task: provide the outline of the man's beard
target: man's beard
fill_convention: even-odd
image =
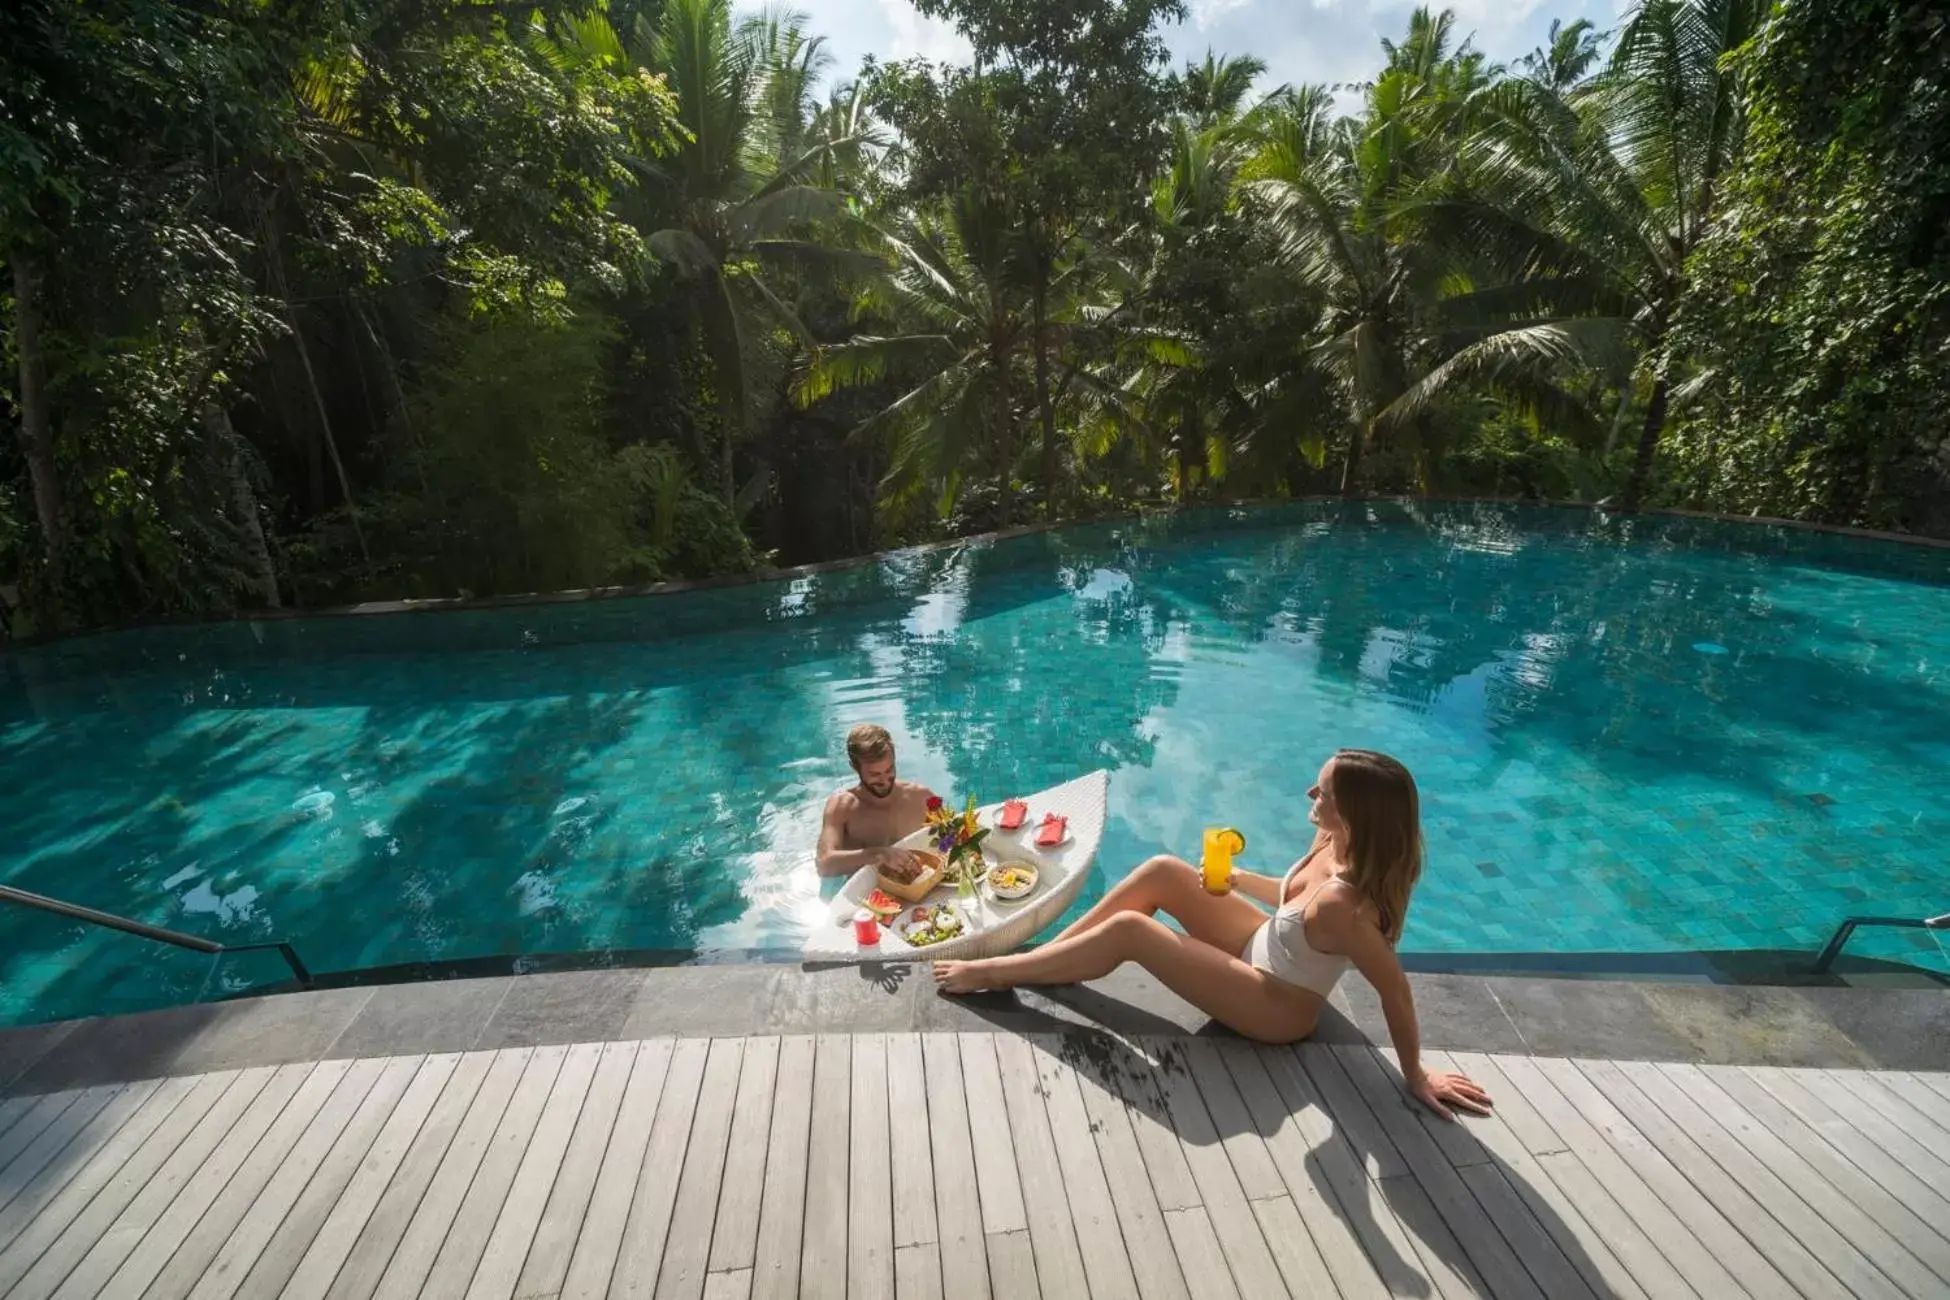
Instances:
[[[882,799],[889,797],[895,788],[895,782],[889,781],[883,785],[878,785],[862,782],[863,788],[874,797]]]

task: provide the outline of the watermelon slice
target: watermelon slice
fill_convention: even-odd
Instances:
[[[874,913],[883,922],[890,920],[902,910],[905,904],[882,890],[875,888],[865,899],[863,904],[866,909]]]

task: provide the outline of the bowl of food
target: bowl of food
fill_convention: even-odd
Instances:
[[[1013,901],[1026,897],[1035,890],[1039,881],[1039,871],[1033,864],[1022,861],[1009,861],[992,867],[988,873],[987,880],[988,889],[992,896],[1001,901]]]
[[[941,854],[925,849],[907,849],[919,869],[913,875],[898,873],[884,866],[876,868],[876,883],[879,889],[897,898],[910,902],[918,902],[940,883],[946,866],[946,858]]]
[[[896,933],[912,947],[924,948],[961,936],[969,931],[965,916],[953,902],[937,903],[909,908],[895,925]]]

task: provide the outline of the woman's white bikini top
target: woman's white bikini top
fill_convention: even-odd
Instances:
[[[1305,935],[1305,919],[1308,906],[1324,886],[1342,881],[1337,874],[1318,883],[1296,902],[1284,903],[1253,935],[1243,956],[1256,968],[1264,970],[1281,980],[1326,998],[1352,963],[1346,955],[1322,953],[1312,948]],[[1280,886],[1283,899],[1294,875],[1303,869],[1314,855],[1310,854],[1290,869]]]

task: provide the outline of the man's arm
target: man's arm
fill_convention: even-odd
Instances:
[[[844,793],[835,793],[827,803],[816,855],[817,872],[820,877],[849,876],[864,866],[879,866],[885,858],[885,849],[848,850],[842,847],[845,841],[845,822],[847,803]]]

